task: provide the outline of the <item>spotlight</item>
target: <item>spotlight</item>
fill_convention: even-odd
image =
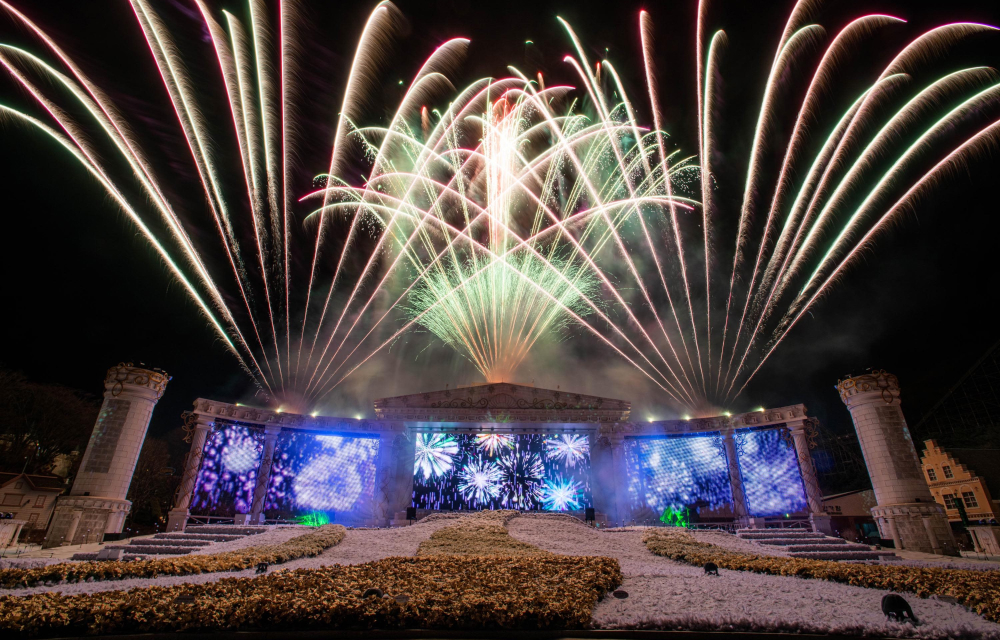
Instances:
[[[686,422],[687,421],[691,419],[691,416],[689,415],[684,415],[683,418]]]
[[[759,408],[755,409],[755,412],[764,412],[765,410],[765,408],[763,407],[757,407]]]
[[[358,413],[355,417],[355,419],[360,420],[364,419],[363,418],[363,415],[359,414]]]

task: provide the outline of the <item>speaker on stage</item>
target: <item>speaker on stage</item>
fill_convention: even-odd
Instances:
[[[585,508],[585,521],[590,522],[595,521],[595,509],[591,507]]]
[[[407,507],[406,512],[406,516],[407,520],[416,520],[416,507]]]

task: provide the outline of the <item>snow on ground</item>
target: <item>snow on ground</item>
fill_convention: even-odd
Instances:
[[[414,556],[419,544],[439,528],[454,523],[454,518],[426,518],[412,526],[392,529],[349,529],[341,543],[312,558],[302,558],[282,564],[270,565],[268,572],[287,569],[308,568],[337,564],[358,564],[393,556]],[[183,576],[166,576],[155,578],[138,578],[121,580],[88,582],[17,589],[0,589],[0,595],[20,596],[46,592],[59,592],[66,595],[128,589],[153,586],[172,586],[182,584],[199,584],[216,581],[228,577],[251,577],[256,575],[256,568],[241,571],[209,573]],[[242,547],[279,543],[307,532],[308,527],[280,526],[270,531],[225,543],[217,543],[205,548],[206,553],[229,551]]]
[[[880,609],[881,598],[886,592],[823,581],[722,570],[719,577],[705,576],[703,570],[653,555],[642,543],[643,530],[607,533],[561,519],[532,515],[516,518],[507,525],[511,536],[553,552],[571,555],[603,555],[618,558],[626,579],[621,588],[630,594],[626,599],[607,597],[596,606],[593,622],[596,626],[606,628],[664,628],[810,631],[822,633],[871,634],[930,638],[959,637],[1000,639],[1000,625],[989,622],[960,606],[904,594],[922,624],[916,628],[888,622]]]
[[[283,564],[280,568],[313,568],[332,564],[353,565],[395,556],[415,556],[420,543],[429,538],[432,533],[440,528],[454,524],[456,518],[435,518],[427,517],[411,526],[388,529],[370,529],[348,530],[342,543],[328,549],[318,556],[311,558],[303,558]]]
[[[643,529],[608,532],[593,529],[574,518],[556,515],[523,514],[507,524],[512,537],[550,551],[570,555],[603,555],[619,559],[626,580],[621,588],[630,594],[626,599],[607,597],[595,607],[594,626],[606,628],[669,628],[772,631],[777,630],[930,638],[988,638],[1000,640],[1000,625],[990,623],[960,606],[904,594],[922,624],[916,628],[887,622],[879,607],[885,592],[822,581],[721,570],[719,577],[704,576],[703,570],[653,555],[641,542]],[[316,567],[333,564],[356,564],[393,556],[414,556],[421,542],[438,529],[454,523],[454,517],[431,517],[408,527],[389,529],[349,529],[343,541],[315,558],[305,558],[270,567],[269,571]],[[54,591],[70,594],[153,586],[205,583],[228,577],[255,576],[255,569],[236,572],[73,584],[0,591],[5,596]],[[305,532],[301,527],[276,527],[271,531],[228,543],[218,543],[202,551],[210,553],[258,544],[276,544]],[[729,549],[762,553],[762,547],[720,532],[696,532],[697,538]]]

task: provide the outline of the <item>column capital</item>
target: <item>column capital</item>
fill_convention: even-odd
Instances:
[[[836,386],[843,402],[850,408],[854,406],[879,402],[885,404],[900,404],[900,389],[897,377],[883,370],[874,370],[869,373],[840,380]]]
[[[264,432],[266,437],[272,437],[276,438],[280,434],[283,429],[281,425],[272,425],[274,424],[265,426]]]

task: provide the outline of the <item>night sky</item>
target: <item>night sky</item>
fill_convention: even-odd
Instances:
[[[246,376],[162,264],[108,198],[67,153],[23,128],[4,127],[0,137],[2,235],[0,297],[6,310],[0,363],[41,382],[61,383],[98,395],[105,369],[123,359],[165,369],[174,377],[154,416],[151,433],[159,436],[179,425],[179,415],[198,396],[234,401],[251,399],[252,388]],[[996,153],[948,180],[874,248],[789,336],[733,408],[737,410],[802,402],[831,429],[849,428],[850,420],[833,387],[840,377],[882,367],[900,376],[907,419],[913,424],[999,337],[994,309],[1000,308],[1000,270],[996,265],[999,222],[994,196],[1000,161]],[[400,78],[410,78],[429,51],[449,37],[468,36],[473,43],[457,84],[487,75],[502,76],[508,63],[539,66],[550,77],[572,82],[562,58],[571,45],[554,18],[557,14],[572,23],[595,56],[607,50],[634,96],[643,93],[637,26],[638,9],[649,9],[656,24],[660,95],[666,125],[676,143],[694,154],[694,0],[651,3],[548,1],[490,3],[424,0],[396,3],[411,23],[393,56]],[[131,9],[126,1],[33,0],[15,3],[48,30],[142,127],[164,166],[191,167],[184,157],[175,157],[177,129]],[[726,28],[731,42],[726,64],[727,149],[738,168],[738,154],[748,146],[756,112],[760,90],[791,2],[719,1],[714,4],[712,28]],[[371,8],[367,3],[310,3],[307,81],[319,87],[307,126],[313,139],[330,144],[334,114],[357,38]],[[926,28],[957,20],[1000,24],[1000,6],[996,2],[960,0],[945,3],[909,1],[829,2],[820,22],[834,29],[866,13],[890,13],[907,19],[910,23],[877,40],[870,54],[882,61]],[[452,363],[442,370],[414,357],[402,365],[407,375],[385,376],[324,413],[343,416],[371,410],[370,399],[476,381],[445,347],[438,346],[432,358]],[[601,381],[621,370],[610,355],[596,351],[585,378],[569,365],[561,381],[549,370],[526,370],[524,382],[634,400],[636,419],[662,410],[663,398],[630,395],[629,385]],[[977,38],[938,63],[944,72],[975,64],[1000,67],[1000,34]],[[193,2],[167,0],[165,13],[197,40],[198,25],[185,16]],[[5,17],[0,17],[0,34],[5,42],[27,42]],[[24,104],[6,76],[0,83],[0,101]],[[304,180],[324,170],[321,153],[304,168]],[[210,6],[243,6],[238,1],[210,2]],[[574,333],[569,343],[590,340],[584,333]],[[314,117],[328,104],[329,120]]]

